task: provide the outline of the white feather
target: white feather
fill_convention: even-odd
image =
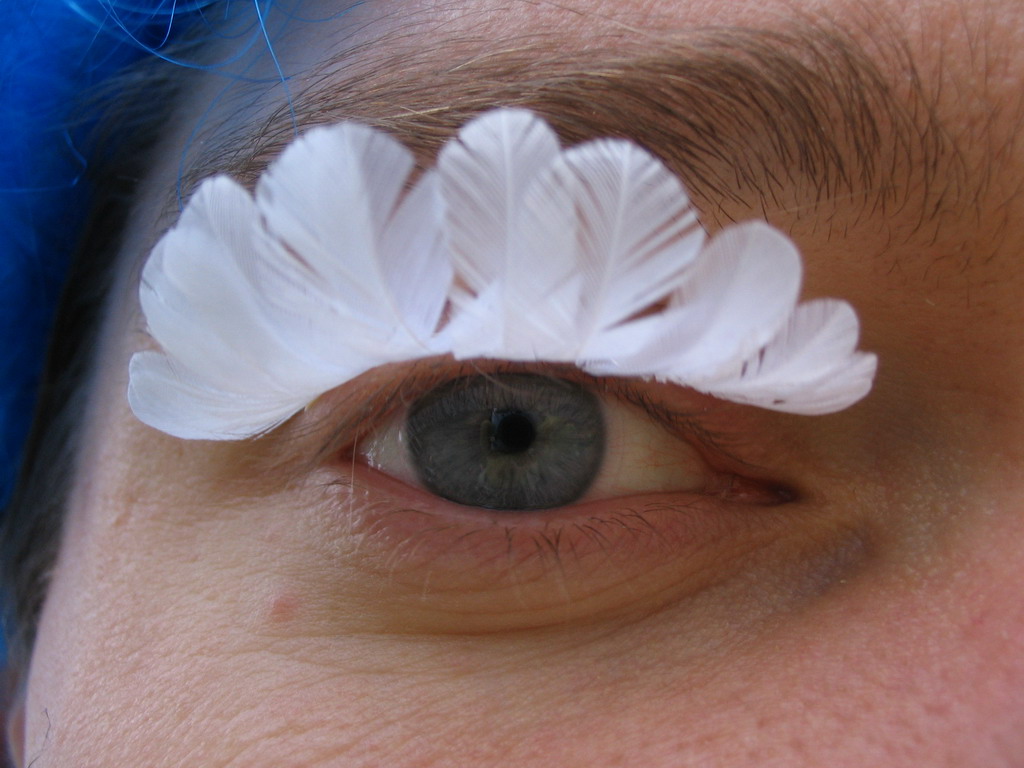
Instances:
[[[143,270],[139,296],[150,333],[180,368],[188,369],[211,387],[230,390],[291,392],[319,384],[279,336],[280,326],[267,318],[241,261],[261,250],[251,237],[257,224],[255,209],[247,192],[225,177],[207,180],[194,195],[177,225],[160,240]]]
[[[221,390],[213,388],[186,370],[177,366],[163,354],[155,351],[144,351],[135,354],[130,361],[129,374],[128,401],[136,416],[146,424],[173,436],[185,439],[226,440],[245,439],[270,429],[291,416],[305,405],[302,395],[275,398],[244,394],[236,390]],[[261,428],[254,429],[253,414],[259,412]]]
[[[666,370],[670,376],[681,378],[715,374],[738,367],[742,361],[774,337],[787,320],[796,305],[802,278],[802,267],[799,254],[792,241],[763,222],[752,221],[729,227],[714,237],[702,254],[686,282],[674,296],[672,306],[684,308],[692,325],[700,330],[692,346],[667,360]]]
[[[665,309],[631,324],[610,337],[603,360],[595,354],[586,369],[605,374],[616,369],[625,374],[649,375],[683,384],[734,375],[746,359],[773,338],[795,308],[801,280],[801,267],[798,253],[790,240],[761,222],[747,222],[724,229],[703,249]],[[633,339],[624,335],[633,329]]]
[[[199,188],[176,226],[158,242],[144,270],[139,295],[150,333],[162,350],[137,353],[130,366],[129,402],[141,420],[175,436],[193,439],[242,439],[272,429],[321,394],[377,365],[435,355],[574,362],[594,374],[654,376],[740,402],[796,413],[826,413],[849,406],[870,390],[877,360],[855,350],[859,331],[855,312],[843,302],[823,300],[796,306],[801,276],[800,257],[790,240],[761,222],[729,227],[707,244],[682,184],[652,156],[629,142],[604,139],[561,152],[552,129],[524,110],[495,110],[467,124],[440,154],[437,170],[427,172],[409,192],[412,154],[380,132],[351,123],[311,131],[288,148],[257,184],[256,200],[228,178],[210,179]]]
[[[467,123],[439,154],[437,166],[441,181],[440,190],[445,202],[447,241],[454,267],[469,290],[477,295],[496,281],[504,280],[507,270],[517,268],[513,253],[519,214],[527,187],[559,154],[558,138],[545,122],[530,112],[519,109],[498,109],[490,111]]]
[[[444,249],[441,234],[441,218],[443,214],[438,188],[439,180],[435,171],[425,174],[404,199],[381,236],[381,251],[379,268],[396,310],[412,337],[425,343],[436,334],[446,304],[453,277],[453,269]]]
[[[547,166],[539,168],[518,206],[509,255],[510,261],[502,286],[503,345],[514,360],[542,359],[572,361],[577,344],[581,289],[576,250],[578,223],[574,202],[568,189],[555,181],[552,170],[560,164],[556,156]]]
[[[576,294],[567,295],[563,280],[572,270],[574,213],[571,200],[557,190],[537,190],[535,182],[559,156],[556,134],[541,120],[525,110],[502,109],[489,112],[467,124],[439,155],[438,168],[445,207],[445,229],[454,267],[466,292],[456,290],[452,297],[455,311],[446,336],[456,358],[497,357],[514,360],[559,359],[575,314]]]
[[[426,353],[446,301],[452,270],[440,254],[437,194],[429,179],[398,203],[411,165],[407,151],[393,141],[357,125],[343,129],[317,131],[288,149],[261,180],[259,205],[227,178],[208,181],[197,191],[176,227],[159,242],[145,268],[140,296],[151,334],[174,364],[153,373],[154,358],[143,358],[135,367],[134,403],[140,404],[140,417],[147,421],[144,391],[170,393],[176,383],[193,398],[206,391],[205,403],[231,397],[231,434],[221,434],[219,440],[258,434],[279,421],[281,406],[293,412],[328,390],[377,365]]]
[[[572,260],[582,277],[577,333],[579,348],[575,356],[584,358],[602,345],[601,334],[624,323],[668,297],[680,285],[703,245],[704,235],[683,185],[661,162],[629,141],[600,139],[566,151],[553,170],[554,183],[567,187],[577,215],[577,249]]]
[[[450,273],[441,268],[438,279],[419,283],[417,303],[401,302],[394,292],[395,283],[422,272],[425,264],[438,263],[436,202],[429,190],[403,196],[413,165],[411,153],[384,133],[353,123],[314,130],[289,147],[260,180],[255,195],[269,235],[280,242],[277,260],[260,271],[275,291],[265,291],[266,300],[286,318],[306,317],[300,334],[289,339],[311,357],[321,358],[341,368],[352,353],[379,364],[421,353],[434,330],[447,292]]]
[[[697,386],[718,396],[775,410],[811,415],[841,410],[861,399],[870,389],[878,363],[874,355],[855,352],[859,334],[857,315],[847,303],[835,300],[815,300],[798,306],[787,324],[773,340],[743,365],[738,375],[718,383]]]

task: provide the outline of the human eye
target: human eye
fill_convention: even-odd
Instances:
[[[708,239],[680,180],[652,154],[625,140],[599,140],[563,150],[552,128],[526,110],[495,110],[466,125],[413,184],[413,155],[388,135],[353,122],[322,129],[293,143],[262,176],[254,193],[221,176],[202,183],[174,228],[158,242],[141,275],[140,302],[155,348],[135,353],[129,367],[128,400],[140,420],[178,439],[237,442],[327,430],[308,495],[295,497],[297,517],[322,525],[314,540],[335,542],[323,555],[336,565],[346,602],[359,604],[372,625],[403,632],[419,626],[447,632],[546,625],[608,613],[651,610],[676,594],[697,593],[745,568],[784,531],[796,492],[771,449],[779,443],[757,410],[816,416],[840,411],[868,394],[876,357],[856,351],[859,326],[853,308],[839,300],[798,301],[802,268],[796,244],[761,221],[742,222]],[[529,170],[508,161],[513,144],[534,159]]]
[[[678,594],[699,592],[742,569],[745,555],[771,542],[796,493],[780,476],[737,455],[751,439],[741,434],[755,428],[748,410],[676,387],[630,379],[589,377],[571,366],[523,365],[485,361],[457,364],[449,362],[397,367],[371,386],[380,403],[346,426],[323,452],[329,501],[344,520],[342,535],[355,554],[347,560],[373,588],[365,606],[385,628],[396,631],[488,632],[593,619],[597,616],[647,611]],[[310,411],[328,413],[335,393]],[[351,392],[342,399],[349,411],[358,407]]]
[[[785,489],[766,483],[744,483],[741,491],[736,477],[712,468],[694,444],[699,441],[709,448],[709,436],[699,434],[694,423],[644,405],[642,389],[635,380],[597,380],[561,371],[561,375],[537,372],[483,370],[444,381],[409,403],[359,446],[359,454],[370,467],[455,504],[503,512],[513,518],[517,513],[561,508],[572,504],[666,492],[738,498],[742,492],[751,504],[779,504],[787,498]]]

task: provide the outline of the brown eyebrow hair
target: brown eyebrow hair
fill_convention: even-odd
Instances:
[[[963,136],[939,118],[939,82],[929,88],[896,21],[876,17],[852,32],[829,18],[798,15],[776,30],[727,27],[643,34],[612,32],[573,46],[554,33],[504,40],[497,49],[456,34],[430,39],[430,48],[401,32],[331,57],[285,107],[258,124],[227,132],[210,131],[204,148],[184,180],[185,190],[212,173],[226,172],[250,184],[299,130],[352,118],[388,130],[413,150],[424,166],[461,124],[480,111],[500,105],[528,107],[547,118],[567,144],[603,135],[632,138],[659,156],[683,178],[706,218],[719,225],[752,210],[769,219],[783,215],[792,221],[813,215],[816,226],[832,227],[839,205],[845,209],[844,228],[864,218],[900,216],[901,232],[916,239],[936,237],[941,226],[966,216],[981,217],[988,175],[973,175],[964,158]]]

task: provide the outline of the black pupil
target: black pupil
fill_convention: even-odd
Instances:
[[[490,427],[490,449],[495,452],[507,454],[514,454],[523,453],[531,447],[536,437],[536,430],[533,422],[527,414],[517,410],[502,410],[496,409],[491,412]]]

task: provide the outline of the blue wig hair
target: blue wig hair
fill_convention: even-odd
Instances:
[[[9,503],[31,421],[55,312],[65,275],[90,209],[91,186],[85,171],[93,148],[87,145],[93,126],[82,106],[82,96],[145,55],[168,58],[169,45],[183,33],[207,22],[207,14],[226,15],[231,0],[0,0],[0,269],[0,515]],[[254,41],[262,39],[264,14],[274,0],[251,0],[242,8]],[[0,632],[0,667],[6,654]]]
[[[170,31],[171,18],[162,10],[166,0],[157,0],[147,13],[140,7],[125,11],[102,0],[3,0],[0,5],[0,116],[3,140],[0,144],[0,410],[0,507],[7,505],[31,418],[52,318],[67,266],[88,210],[90,189],[84,175],[88,147],[82,146],[88,126],[72,126],[69,106],[85,91],[115,73],[146,50],[162,48],[161,30]]]
[[[90,205],[91,188],[84,171],[92,148],[87,145],[90,121],[71,117],[82,96],[138,58],[148,55],[168,59],[168,46],[184,33],[210,21],[209,15],[230,16],[230,0],[0,0],[0,269],[0,510],[7,506],[18,469],[44,361],[48,335],[70,257],[75,248]],[[232,33],[251,42],[263,39],[265,14],[274,0],[252,0],[241,8],[247,28]]]
[[[136,176],[131,163],[161,123],[146,123],[154,112],[132,90],[170,74],[158,66],[117,78],[134,61],[143,57],[213,72],[227,81],[216,102],[234,83],[277,85],[291,107],[289,85],[271,44],[295,22],[323,22],[343,16],[363,1],[344,0],[324,18],[309,18],[295,13],[304,0],[0,0],[0,323],[0,520],[3,582],[0,586],[0,668],[4,662],[3,636],[14,640],[19,668],[26,662],[45,592],[45,575],[55,553],[66,480],[61,467],[20,467],[41,380],[55,312],[69,268],[91,217],[110,215],[111,200]],[[46,382],[46,407],[60,411],[62,399],[75,387],[64,371],[51,371],[55,378]],[[55,366],[82,366],[89,352],[76,356],[77,340],[55,339]],[[72,311],[94,310],[100,297],[93,288],[71,285],[67,293]],[[37,436],[32,449],[53,457],[68,425]],[[32,473],[25,492],[31,506],[10,506],[18,472]],[[144,143],[122,155],[110,142],[140,140]],[[114,177],[103,177],[104,162],[116,158]],[[265,55],[272,65],[269,77],[261,63]],[[159,87],[145,91],[167,96],[168,90]],[[0,675],[0,708],[5,690]]]

